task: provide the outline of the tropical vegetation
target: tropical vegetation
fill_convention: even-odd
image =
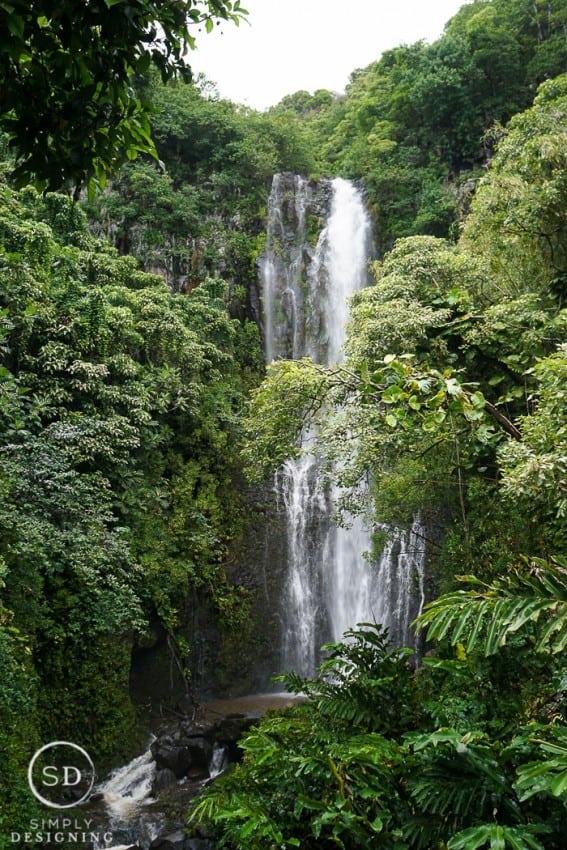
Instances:
[[[207,80],[186,81],[185,49],[193,47],[194,25],[242,19],[239,2],[61,2],[0,2],[0,109],[2,168],[0,187],[0,503],[0,847],[13,827],[35,811],[25,778],[29,757],[46,739],[78,740],[104,766],[133,752],[142,721],[128,690],[132,651],[161,639],[189,686],[196,656],[185,626],[195,609],[205,607],[216,624],[220,645],[242,653],[255,628],[250,589],[231,583],[228,568],[250,521],[244,476],[261,483],[287,458],[301,453],[305,431],[316,422],[322,460],[344,490],[344,510],[363,511],[376,526],[409,524],[418,510],[427,528],[429,602],[416,623],[418,651],[394,647],[379,623],[353,624],[311,680],[286,674],[284,686],[306,697],[295,709],[269,716],[243,739],[244,762],[206,792],[193,815],[228,850],[298,847],[561,850],[567,830],[567,539],[567,161],[567,0],[475,0],[464,5],[435,43],[396,47],[354,74],[345,94],[295,92],[263,114],[223,100]],[[263,250],[267,200],[272,174],[290,170],[314,179],[338,174],[361,182],[375,223],[377,250],[371,285],[354,296],[342,365],[279,361],[263,370],[256,263]],[[162,26],[165,51],[153,44],[157,22]],[[84,123],[67,120],[80,107]]]
[[[354,296],[344,365],[324,367],[308,360],[275,362],[251,400],[245,458],[259,457],[261,475],[301,449],[302,436],[317,422],[321,452],[353,497],[346,505],[356,511],[366,481],[365,509],[375,520],[408,522],[417,509],[428,515],[428,528],[444,528],[434,560],[438,588],[447,591],[427,606],[415,625],[426,636],[425,655],[418,659],[389,645],[387,636],[373,624],[360,624],[343,643],[326,646],[328,657],[315,680],[285,676],[286,687],[307,697],[294,711],[268,719],[243,739],[244,763],[214,787],[197,807],[196,817],[206,817],[221,845],[229,848],[294,847],[516,848],[561,848],[567,824],[566,628],[567,562],[565,556],[566,350],[561,228],[565,213],[563,146],[567,79],[561,77],[543,84],[532,107],[512,120],[485,177],[479,183],[458,243],[424,235],[402,238],[374,268],[376,283]]]

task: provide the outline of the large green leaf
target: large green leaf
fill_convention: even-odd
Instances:
[[[540,842],[531,832],[529,827],[520,827],[516,828],[492,824],[486,824],[466,829],[453,836],[447,843],[448,850],[475,850],[479,848],[488,846],[492,850],[504,850],[509,847],[513,850],[546,850]]]
[[[556,654],[562,652],[567,644],[567,565],[563,557],[548,562],[541,559],[526,560],[502,579],[495,580],[491,585],[479,583],[474,577],[462,575],[459,579],[475,589],[457,591],[442,596],[430,603],[416,621],[417,629],[427,628],[428,639],[439,640],[449,636],[452,644],[462,643],[468,653],[473,652],[478,645],[486,656],[492,655],[505,644],[509,635],[522,631],[529,623],[536,628],[536,651]]]

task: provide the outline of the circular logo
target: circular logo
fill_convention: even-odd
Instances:
[[[85,801],[91,793],[95,780],[95,767],[89,755],[80,745],[64,741],[54,741],[40,748],[31,759],[28,769],[28,780],[31,791],[39,801],[50,808],[63,809],[76,807]]]

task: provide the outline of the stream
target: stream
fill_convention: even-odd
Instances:
[[[125,850],[129,848],[172,850],[212,850],[213,845],[204,835],[188,839],[183,832],[190,801],[208,784],[239,758],[237,739],[269,709],[290,707],[301,698],[285,693],[251,695],[239,698],[214,700],[203,705],[196,720],[182,719],[162,721],[154,727],[146,750],[124,765],[115,769],[95,786],[91,799],[81,810],[81,816],[90,824],[91,842],[86,846],[93,850]]]

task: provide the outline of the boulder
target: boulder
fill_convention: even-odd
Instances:
[[[150,850],[184,850],[186,839],[183,830],[180,829],[172,833],[156,838],[150,845]]]
[[[155,741],[151,746],[152,754],[156,762],[156,766],[158,771],[166,769],[172,771],[178,779],[183,777],[187,772],[191,764],[191,758],[188,749],[175,742],[170,738],[163,738]]]
[[[196,838],[186,840],[183,850],[214,850],[214,845],[212,841],[208,839]]]
[[[206,777],[209,775],[209,767],[213,752],[213,748],[211,742],[204,737],[187,738],[184,749],[188,752],[190,760],[190,767],[187,774],[195,778],[195,776]]]
[[[180,733],[184,738],[205,737],[211,738],[215,726],[215,722],[207,719],[201,719],[197,720],[185,720],[180,723]]]
[[[222,718],[217,722],[214,732],[217,743],[227,748],[226,749],[228,759],[231,763],[238,762],[242,759],[242,751],[238,746],[238,741],[249,728],[258,722],[258,718],[248,716],[241,714],[232,714]]]
[[[159,792],[177,781],[177,776],[171,769],[167,768],[157,770],[152,786],[152,796],[156,796]]]
[[[209,774],[209,765],[213,751],[212,743],[204,737],[198,735],[191,737],[183,735],[178,732],[174,735],[165,735],[153,742],[151,749],[158,773],[170,770],[177,779],[186,776],[195,779],[207,778]],[[165,774],[163,780],[167,778]]]

